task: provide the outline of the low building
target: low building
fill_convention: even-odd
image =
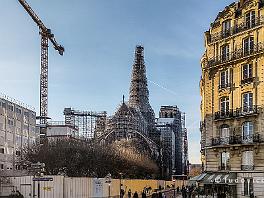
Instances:
[[[68,125],[65,124],[65,122],[60,121],[57,121],[53,122],[48,122],[47,127],[47,137],[49,141],[63,140],[74,139],[78,140],[80,139],[84,139],[84,138],[79,136],[78,129],[76,126]]]
[[[22,103],[10,98],[6,96],[0,96],[0,173],[10,173],[10,175],[17,170],[19,170],[22,168],[16,163],[21,153],[22,149],[27,148],[35,143],[39,136],[39,132],[36,129],[36,113],[33,108],[29,107]]]

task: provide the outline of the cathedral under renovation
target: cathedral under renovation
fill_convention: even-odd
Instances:
[[[120,141],[133,141],[134,146],[141,152],[146,154],[157,160],[161,169],[161,172],[164,172],[164,177],[170,177],[173,172],[178,175],[187,174],[188,158],[182,153],[187,153],[187,132],[185,126],[182,125],[182,120],[181,115],[177,117],[175,116],[167,119],[175,119],[175,121],[170,122],[164,121],[165,125],[162,127],[157,125],[157,121],[155,118],[155,114],[149,102],[149,93],[146,72],[146,68],[144,60],[144,50],[143,46],[136,46],[134,62],[132,70],[130,89],[128,102],[125,101],[123,95],[123,100],[114,115],[106,118],[104,117],[98,119],[95,131],[95,136],[100,142],[109,144]],[[172,134],[170,140],[173,143],[169,144],[164,137],[168,134]],[[175,127],[180,130],[170,130]],[[164,160],[169,158],[172,160]]]
[[[141,149],[144,151],[149,151],[153,155],[157,157],[159,153],[157,137],[155,140],[155,136],[159,137],[159,134],[155,127],[155,115],[153,110],[149,102],[149,92],[147,83],[146,70],[144,59],[144,48],[141,46],[137,46],[135,52],[135,58],[133,66],[131,80],[129,101],[125,103],[123,95],[123,101],[114,115],[110,117],[107,120],[105,131],[100,138],[106,142],[110,143],[114,141],[126,139],[136,139],[142,143],[139,145],[146,146]]]

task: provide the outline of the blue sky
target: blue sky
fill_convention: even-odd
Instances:
[[[111,115],[116,109],[121,100],[123,93],[128,98],[131,69],[133,63],[134,49],[137,44],[144,45],[151,104],[157,116],[160,105],[176,105],[187,114],[187,126],[189,133],[189,144],[190,162],[195,163],[199,162],[200,139],[199,124],[200,118],[199,107],[200,103],[199,82],[201,73],[200,68],[200,58],[204,50],[204,33],[219,12],[226,6],[233,2],[233,0],[205,0],[201,1],[197,0],[182,1],[172,0],[86,0],[44,0],[28,0],[28,2],[47,26],[52,30],[58,42],[64,45],[66,50],[65,55],[62,57],[50,46],[49,57],[49,116],[56,120],[63,120],[63,107],[72,107],[82,110],[93,110],[98,111],[105,110]],[[38,33],[38,28],[16,0],[1,0],[0,13],[0,69],[1,73],[0,84],[0,91],[12,97],[35,107],[39,110],[39,81],[40,39]]]

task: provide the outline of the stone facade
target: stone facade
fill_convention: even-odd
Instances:
[[[264,114],[263,110],[264,104],[264,18],[264,2],[260,0],[241,0],[228,6],[223,11],[219,13],[215,21],[212,23],[209,31],[205,32],[205,52],[201,60],[202,72],[202,77],[200,83],[200,87],[202,99],[201,106],[201,151],[204,171],[214,173],[221,172],[228,173],[232,172],[236,173],[238,182],[235,186],[233,194],[227,193],[230,197],[250,197],[248,196],[264,197],[264,193],[263,189],[264,185]],[[257,178],[263,180],[262,182],[252,181]],[[223,191],[224,187],[220,187],[215,190]],[[207,191],[212,194],[212,188]],[[222,184],[228,187],[231,185]]]

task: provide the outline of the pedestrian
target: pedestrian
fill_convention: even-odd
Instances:
[[[164,192],[162,194],[162,198],[166,198],[166,196]]]
[[[142,194],[142,198],[147,198],[145,191],[143,190]]]
[[[125,193],[124,189],[121,189],[120,194],[120,198],[123,198],[125,194]]]
[[[128,198],[131,198],[132,195],[131,190],[132,189],[129,189],[128,194]]]
[[[180,191],[179,186],[177,186],[177,193],[181,192]]]
[[[186,189],[183,185],[182,190],[182,198],[187,198],[187,194]]]
[[[133,198],[139,198],[137,191],[136,190],[133,196]]]
[[[160,191],[158,194],[158,198],[163,198],[162,193]]]

